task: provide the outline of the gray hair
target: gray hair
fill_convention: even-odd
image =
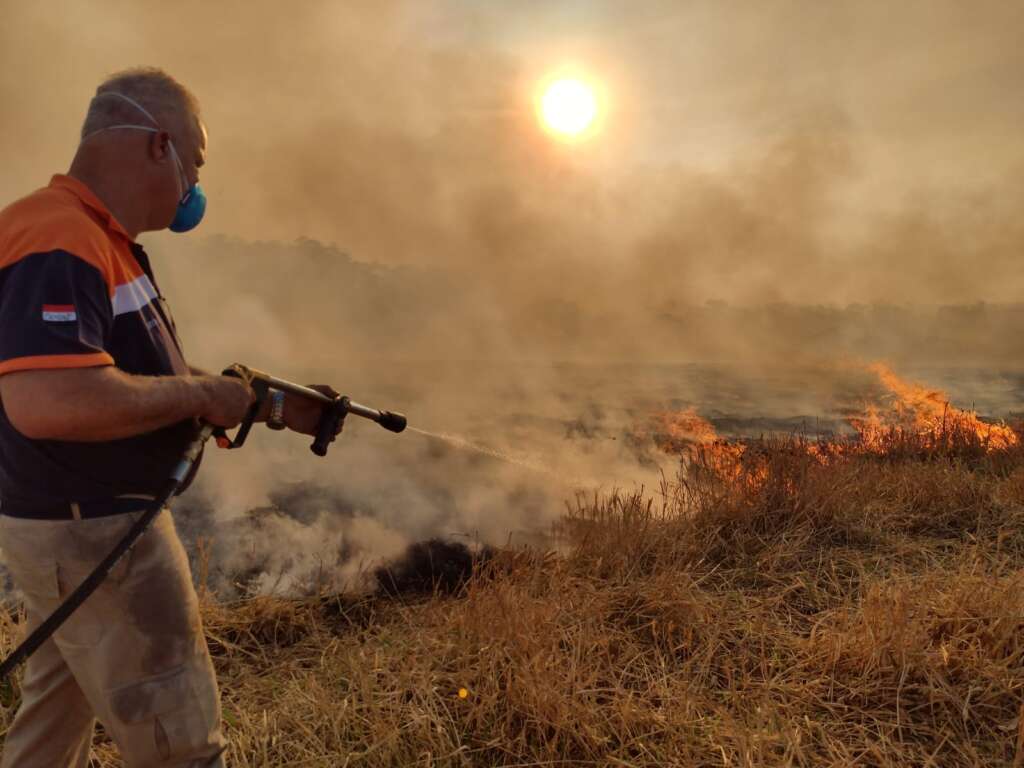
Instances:
[[[162,69],[152,67],[141,67],[120,71],[110,76],[98,86],[95,97],[91,101],[81,131],[82,138],[101,129],[120,124],[149,124],[148,119],[126,100],[101,96],[105,93],[119,93],[139,103],[159,122],[162,128],[171,130],[185,126],[185,117],[194,116],[197,120],[200,115],[198,99],[182,84]]]

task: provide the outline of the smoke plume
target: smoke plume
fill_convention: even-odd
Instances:
[[[236,360],[295,380],[329,382],[362,403],[409,412],[411,423],[436,436],[384,434],[354,422],[326,461],[314,460],[300,437],[258,433],[244,452],[208,455],[200,481],[180,503],[179,525],[188,538],[212,537],[211,558],[226,590],[309,589],[319,581],[363,583],[376,565],[423,538],[453,536],[478,545],[538,539],[573,491],[657,482],[671,468],[635,430],[657,411],[691,408],[738,431],[824,423],[863,387],[847,363],[880,358],[930,379],[967,404],[1001,417],[1016,409],[1021,382],[1006,372],[1024,353],[1019,257],[1024,247],[1024,145],[1021,141],[1024,8],[1019,3],[918,0],[899,4],[772,2],[517,2],[251,2],[150,4],[117,0],[37,4],[0,0],[0,96],[2,103],[0,205],[16,199],[68,167],[91,91],[110,72],[138,64],[161,65],[197,92],[211,139],[202,181],[211,201],[199,234],[143,236],[193,364],[214,370]],[[607,92],[607,113],[595,138],[574,146],[554,141],[537,127],[532,100],[539,79],[563,68],[589,75]]]

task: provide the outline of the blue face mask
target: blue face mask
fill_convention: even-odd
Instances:
[[[179,202],[175,217],[169,226],[170,231],[177,233],[187,232],[195,228],[202,220],[206,211],[207,199],[205,193],[197,182],[189,188],[184,197]]]
[[[176,215],[168,227],[172,232],[181,233],[194,229],[202,220],[206,211],[207,199],[199,184],[188,185],[187,177],[173,142],[169,139],[169,145],[178,171],[177,180],[180,195]],[[156,133],[160,131],[159,124],[151,114],[135,100],[118,92],[109,91],[97,95],[95,98],[112,96],[122,99],[135,107],[147,117],[156,127],[128,124],[109,126],[98,130],[82,138],[82,142],[91,136],[106,130],[125,129],[139,130]]]

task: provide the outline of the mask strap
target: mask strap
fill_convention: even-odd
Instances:
[[[159,129],[147,126],[143,126],[128,124],[119,124],[98,129],[81,138],[81,142],[99,133],[110,130],[121,129],[132,129],[155,133],[159,132]]]
[[[81,141],[84,141],[92,136],[105,131],[119,129],[131,129],[157,133],[161,130],[159,122],[153,117],[151,113],[135,100],[123,94],[113,91],[106,91],[95,96],[93,100],[105,97],[114,97],[122,99],[136,108],[157,127],[142,126],[130,124],[119,124],[98,129],[83,137]],[[183,202],[188,198],[190,191],[181,161],[176,151],[173,140],[169,140],[170,149],[178,169],[179,199]]]
[[[159,122],[139,103],[135,100],[121,93],[113,91],[108,91],[97,94],[93,100],[105,97],[114,97],[119,98],[129,103],[145,115],[155,126],[159,127]]]
[[[114,97],[119,98],[129,103],[137,109],[157,127],[142,126],[130,124],[120,124],[98,129],[82,137],[82,141],[103,131],[115,129],[130,129],[143,130],[151,132],[158,132],[160,129],[159,122],[155,120],[151,113],[135,100],[123,94],[112,91],[108,91],[97,94],[92,101],[105,97]]]
[[[185,175],[183,165],[176,151],[173,141],[169,139],[169,145],[173,156],[179,171],[179,201],[182,203],[186,202],[191,192],[191,190],[187,182],[188,181]]]

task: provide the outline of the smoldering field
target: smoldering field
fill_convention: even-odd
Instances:
[[[310,575],[355,584],[368,563],[426,535],[445,534],[482,542],[540,536],[578,486],[656,485],[661,454],[625,439],[654,413],[678,405],[752,429],[816,429],[873,386],[845,364],[886,359],[906,374],[921,366],[960,369],[940,382],[958,402],[999,417],[1015,407],[999,371],[1016,366],[1024,350],[1018,262],[1024,240],[1019,98],[1019,4],[905,3],[895,10],[856,3],[622,3],[307,2],[283,11],[277,3],[155,5],[103,0],[53,13],[36,4],[6,3],[0,91],[8,97],[0,148],[10,162],[0,184],[4,201],[39,185],[71,154],[89,95],[104,74],[135,63],[162,63],[198,94],[210,137],[202,178],[211,206],[200,237],[145,236],[193,363],[212,370],[236,360],[297,380],[330,382],[359,400],[407,411],[414,425],[481,443],[480,453],[412,434],[391,437],[355,422],[327,461],[314,460],[297,438],[261,433],[239,455],[210,452],[199,483],[178,508],[188,536],[209,535],[219,587],[257,575],[256,590],[305,588]],[[607,112],[593,141],[562,145],[538,127],[532,103],[540,79],[567,66],[600,84],[608,95]],[[74,68],[48,55],[56,47],[69,52]],[[497,448],[519,464],[486,455]]]
[[[401,555],[409,544],[439,537],[471,546],[531,544],[543,550],[562,546],[552,528],[575,497],[644,488],[652,493],[677,472],[678,456],[663,449],[659,414],[692,410],[724,437],[849,434],[848,415],[882,403],[888,393],[864,364],[885,355],[900,374],[942,389],[951,402],[994,420],[1016,418],[1024,374],[1010,366],[1021,309],[1013,305],[828,307],[773,304],[745,308],[719,303],[680,307],[647,322],[651,333],[680,340],[664,349],[673,362],[599,360],[601,319],[583,305],[564,308],[582,331],[559,352],[569,360],[550,361],[554,350],[494,341],[475,313],[474,292],[450,273],[362,264],[340,250],[311,241],[281,244],[211,238],[187,243],[161,262],[165,293],[186,298],[174,307],[190,359],[213,370],[237,361],[306,383],[327,382],[365,404],[405,411],[416,430],[394,435],[353,417],[325,460],[308,452],[308,438],[257,429],[241,452],[209,449],[197,484],[175,506],[176,519],[193,552],[203,551],[205,579],[224,598],[256,594],[298,595],[315,591],[363,591],[373,587],[372,569]],[[760,350],[743,364],[724,361],[750,349]],[[562,317],[532,319],[550,325],[554,335]],[[456,359],[458,351],[477,351],[477,360]],[[447,348],[453,353],[445,360],[428,357]],[[706,345],[688,348],[688,338]]]

